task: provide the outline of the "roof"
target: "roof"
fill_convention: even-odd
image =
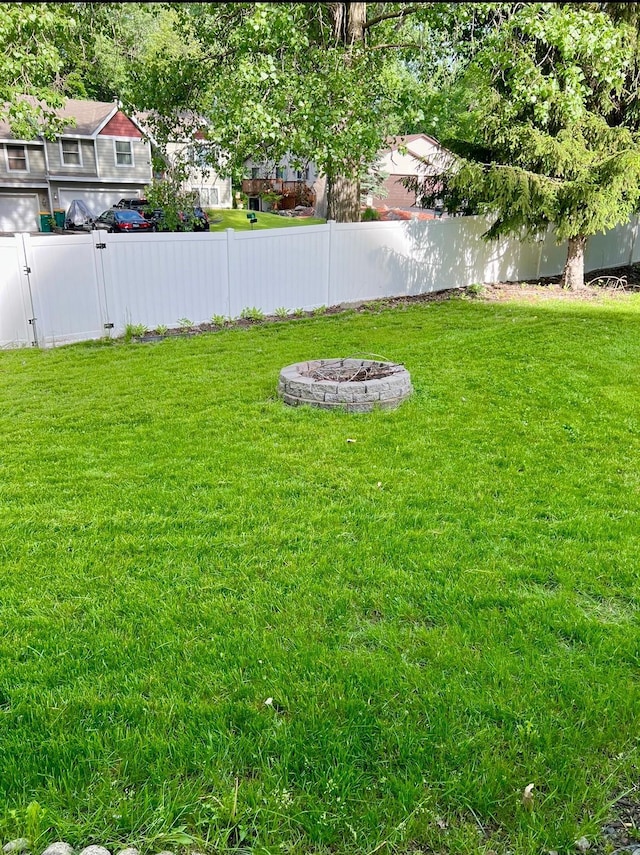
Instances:
[[[75,119],[75,124],[68,124],[61,133],[89,137],[93,136],[108,119],[114,113],[118,110],[117,102],[105,102],[71,99],[67,99],[63,107],[54,109],[56,116],[65,119]],[[0,138],[14,138],[7,121],[0,121]],[[39,102],[35,97],[26,95],[22,98],[35,105]]]
[[[427,134],[420,133],[418,134],[390,137],[387,140],[388,147],[392,150],[396,150],[401,146],[411,149],[411,143],[420,140],[426,141],[438,147],[441,147],[436,139]]]
[[[188,142],[194,138],[198,139],[203,137],[202,130],[209,125],[208,119],[202,115],[191,110],[182,110],[175,115],[175,126],[168,142]],[[133,119],[147,137],[155,144],[158,144],[154,137],[157,130],[157,125],[164,126],[165,133],[169,130],[168,125],[171,121],[154,111],[138,111],[133,114]]]

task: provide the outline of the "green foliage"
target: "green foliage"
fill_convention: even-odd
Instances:
[[[324,305],[320,305],[322,306],[318,306],[313,309],[313,314],[316,316],[320,316],[326,314],[328,308]]]
[[[246,307],[241,310],[240,318],[247,320],[256,321],[263,320],[265,316],[263,311],[259,308],[255,307]]]
[[[178,231],[187,228],[182,218],[182,212],[188,212],[193,204],[191,195],[183,189],[189,165],[178,159],[170,163],[165,163],[165,169],[162,179],[154,179],[150,185],[144,191],[151,210],[162,209],[163,215],[158,225],[159,230],[168,231]]]
[[[223,327],[227,324],[227,320],[224,315],[218,314],[214,314],[211,319],[211,324],[214,326]]]
[[[376,209],[371,207],[367,207],[361,214],[361,221],[365,222],[376,221],[380,221],[380,213]]]
[[[633,33],[626,23],[614,23],[608,15],[590,5],[546,3],[522,5],[492,33],[457,82],[459,121],[449,116],[450,137],[443,140],[457,156],[446,164],[441,175],[406,183],[422,192],[422,203],[430,206],[441,196],[450,212],[492,214],[495,219],[486,236],[492,239],[507,233],[532,238],[553,225],[559,240],[586,237],[628,220],[640,201],[640,145],[636,133],[615,121],[617,101],[633,59]]]
[[[0,6],[0,119],[8,121],[16,138],[31,139],[43,132],[52,139],[65,123],[55,118],[54,109],[63,103],[63,80],[54,83],[62,68],[61,47],[74,36],[75,20],[60,14],[58,7],[50,3],[5,3]],[[23,100],[22,95],[32,96],[32,100]]]
[[[289,313],[289,312],[286,307],[277,307],[274,312],[275,316],[283,319],[288,317]]]
[[[160,335],[165,335],[168,331],[168,326],[164,324],[161,324],[156,327],[156,332]]]
[[[193,326],[193,321],[186,317],[181,317],[183,318],[178,319],[178,325],[180,329],[185,330],[190,330]]]
[[[466,291],[469,294],[475,297],[482,296],[486,290],[484,285],[479,283],[475,283],[467,286]]]
[[[303,317],[305,313],[304,309],[300,308],[296,308],[293,312],[294,317],[298,318]]]
[[[130,342],[134,338],[138,338],[144,335],[147,331],[147,326],[141,323],[137,324],[127,323],[125,327],[125,331],[123,337],[125,342]]]

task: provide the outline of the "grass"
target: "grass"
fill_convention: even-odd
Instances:
[[[205,851],[320,853],[516,852],[571,851],[578,836],[594,839],[613,795],[637,780],[640,647],[638,538],[640,430],[640,301],[634,297],[604,304],[488,304],[460,299],[368,314],[341,314],[147,344],[98,344],[0,353],[0,551],[0,833],[3,839],[27,834],[41,845],[60,838],[75,844],[132,842],[148,852],[189,843]],[[357,416],[282,405],[274,396],[279,367],[307,358],[365,351],[406,363],[416,392],[398,411]],[[520,802],[527,784],[535,783],[533,811]]]
[[[229,227],[239,231],[251,230],[251,225],[247,217],[248,210],[242,209],[238,210],[232,209],[213,209],[208,212],[210,217],[211,223],[210,231],[223,231]],[[253,230],[323,224],[327,221],[323,219],[314,217],[298,218],[290,218],[271,213],[251,212],[256,214],[257,220],[253,227]],[[222,219],[219,223],[215,221]]]

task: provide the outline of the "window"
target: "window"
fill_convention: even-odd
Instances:
[[[61,139],[61,160],[63,165],[68,166],[82,166],[80,145],[80,141],[72,139]]]
[[[218,188],[212,187],[202,187],[199,192],[200,194],[200,203],[202,206],[209,207],[219,205],[219,197]]]
[[[284,178],[285,168],[281,166],[278,166],[276,170],[276,179],[280,179],[283,180]]]
[[[257,167],[252,167],[251,170],[251,178],[256,180],[259,176],[259,168]]]
[[[133,166],[133,155],[131,142],[127,140],[114,140],[115,152],[115,160],[117,166]]]
[[[6,145],[7,165],[8,171],[25,172],[29,171],[26,147],[23,145]]]

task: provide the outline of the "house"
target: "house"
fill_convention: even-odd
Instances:
[[[204,117],[181,114],[183,129],[174,131],[170,137],[163,145],[156,138],[154,114],[148,112],[135,113],[136,119],[150,141],[153,149],[166,164],[169,169],[179,163],[185,168],[185,174],[181,184],[181,190],[192,195],[195,203],[205,208],[232,208],[232,185],[231,178],[221,176],[211,164],[219,159],[218,157],[208,158],[208,151],[215,145],[206,139],[206,128],[209,123]],[[203,129],[187,132],[184,127],[199,127]],[[219,151],[213,153],[218,155]]]
[[[379,160],[376,166],[377,171],[389,175],[382,182],[387,194],[385,197],[372,194],[365,200],[370,207],[407,208],[416,208],[416,193],[403,187],[402,179],[409,177],[423,177],[431,172],[435,173],[452,156],[435,139],[422,133],[392,138],[388,142],[388,146],[380,152]]]
[[[277,162],[269,161],[260,161],[249,159],[245,161],[245,177],[242,181],[241,189],[248,197],[248,209],[257,211],[290,210],[298,206],[316,208],[318,194],[317,187],[319,177],[315,166],[312,162],[303,168],[294,167],[287,156]]]
[[[60,118],[71,120],[55,140],[49,141],[40,136],[31,140],[16,139],[5,121],[0,124],[0,232],[35,231],[41,227],[41,214],[53,215],[56,210],[67,210],[73,199],[82,199],[96,216],[117,202],[121,197],[142,196],[152,176],[150,147],[137,123],[123,112],[117,103],[68,99],[56,113]]]

